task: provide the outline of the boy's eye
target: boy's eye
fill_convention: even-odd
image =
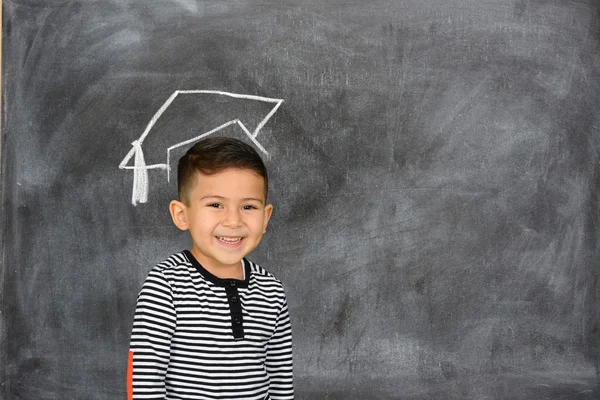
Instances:
[[[212,203],[207,206],[215,208],[219,208],[222,206],[218,203]]]
[[[246,205],[241,208],[244,210],[250,210],[257,209],[257,208],[251,205]]]

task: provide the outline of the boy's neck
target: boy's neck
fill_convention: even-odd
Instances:
[[[191,249],[190,252],[202,266],[205,269],[213,275],[221,279],[228,279],[245,280],[245,272],[243,266],[242,261],[238,262],[237,265],[227,266],[214,266],[200,254],[195,250],[195,249]]]

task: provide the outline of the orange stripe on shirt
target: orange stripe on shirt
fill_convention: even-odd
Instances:
[[[129,400],[133,400],[133,359],[134,353],[133,351],[129,351],[128,359],[127,378],[127,399]]]

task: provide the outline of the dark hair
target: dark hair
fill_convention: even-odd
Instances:
[[[178,162],[178,191],[179,199],[187,205],[189,205],[189,194],[193,188],[196,180],[196,173],[200,172],[207,175],[211,175],[222,171],[229,168],[235,168],[251,170],[264,179],[265,189],[265,200],[267,196],[268,186],[268,177],[267,170],[260,156],[253,147],[239,140],[225,137],[211,137],[200,141],[193,145]]]

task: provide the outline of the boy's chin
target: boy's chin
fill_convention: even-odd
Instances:
[[[243,258],[244,258],[246,253],[242,252],[239,252],[239,254],[235,254],[225,255],[214,257],[213,260],[214,261],[219,265],[223,267],[230,267],[239,266],[242,259]]]
[[[219,267],[232,267],[240,263],[241,259],[245,256],[245,253],[241,251],[230,254],[233,252],[227,250],[223,251],[223,249],[214,249],[206,251],[201,251],[196,248],[191,250],[192,254],[202,265],[207,265]]]

